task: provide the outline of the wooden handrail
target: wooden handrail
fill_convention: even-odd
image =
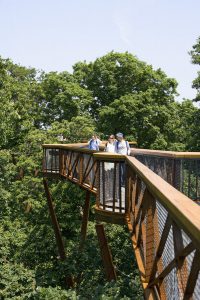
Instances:
[[[74,143],[72,144],[43,144],[42,147],[45,148],[49,148],[53,149],[51,148],[64,149],[69,149],[69,148],[73,150],[79,148],[77,149],[81,149],[81,147],[87,147],[88,143]]]
[[[95,159],[102,160],[125,160],[126,156],[124,155],[119,154],[115,153],[101,152],[95,152],[93,155]]]
[[[153,150],[145,149],[131,148],[131,154],[132,156],[137,155],[146,155],[159,156],[173,158],[200,158],[200,152],[181,152],[169,151]],[[96,152],[95,150],[91,150],[86,148],[88,145],[88,143],[75,143],[73,144],[43,144],[42,147],[45,148],[49,148],[53,149],[54,148],[67,149],[74,150],[87,151],[91,151]],[[100,146],[100,147],[103,151],[104,146],[105,146],[103,142]]]
[[[182,152],[168,151],[154,150],[144,149],[132,148],[131,151],[131,156],[138,155],[142,155],[157,156],[173,158],[200,158],[200,152]]]

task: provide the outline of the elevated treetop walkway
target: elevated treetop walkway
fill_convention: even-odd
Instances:
[[[47,177],[56,177],[68,180],[78,185],[86,191],[85,207],[81,232],[83,244],[86,233],[90,192],[96,195],[95,213],[97,222],[105,222],[128,225],[135,255],[140,273],[146,299],[199,299],[200,291],[200,208],[198,204],[200,191],[200,153],[183,153],[137,149],[132,149],[131,156],[126,156],[102,152],[97,152],[87,149],[85,144],[77,144],[65,145],[54,144],[52,145],[43,145],[44,152],[43,167],[44,183],[59,250],[62,257],[65,256],[60,233],[47,184]],[[116,275],[108,249],[102,249],[102,256],[108,279],[114,279]],[[97,229],[100,245],[106,237],[98,224]]]

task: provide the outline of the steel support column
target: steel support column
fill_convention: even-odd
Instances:
[[[80,247],[80,251],[83,247],[84,243],[86,239],[87,231],[87,227],[89,215],[90,201],[90,192],[88,191],[86,191],[85,200],[84,208],[83,213],[81,229],[81,236]]]
[[[51,219],[53,225],[56,242],[58,249],[59,255],[61,260],[65,260],[66,258],[66,257],[63,240],[62,239],[60,228],[57,219],[54,208],[51,195],[49,189],[47,179],[43,178],[43,182],[48,205]],[[65,278],[67,286],[72,287],[73,285],[73,280],[71,276],[68,276]]]
[[[108,245],[104,229],[103,224],[96,224],[96,230],[99,242],[101,253],[102,258],[106,274],[107,279],[108,281],[115,280],[116,280],[116,274],[115,269],[113,264],[111,252]]]

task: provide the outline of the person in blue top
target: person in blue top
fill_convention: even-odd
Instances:
[[[130,155],[130,147],[128,141],[125,140],[124,137],[123,133],[119,132],[121,133],[117,133],[116,136],[117,140],[115,144],[115,152],[119,154],[126,155]]]
[[[94,150],[99,151],[99,147],[100,141],[97,137],[96,135],[93,135],[88,144],[88,148],[91,150]]]

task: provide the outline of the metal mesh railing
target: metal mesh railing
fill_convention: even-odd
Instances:
[[[60,151],[61,150],[52,148],[46,149],[45,147],[44,151],[43,160],[43,171],[44,173],[55,174],[59,174],[60,170],[59,168],[60,162]]]
[[[83,155],[82,157],[83,161],[82,165],[83,171],[82,169],[83,174],[82,179],[82,184],[96,190],[97,188],[97,166],[96,161],[95,161],[93,156],[93,152],[89,154],[85,153],[81,154]]]
[[[78,149],[70,148],[63,148],[44,148],[43,166],[43,173],[47,176],[51,177],[57,175],[68,179],[73,182],[78,184],[92,192],[96,193],[97,185],[97,165],[94,159],[93,155],[94,151],[87,149],[82,148]]]
[[[134,154],[135,157],[141,162],[177,189],[199,204],[200,204],[200,158],[181,158],[162,156],[157,155],[139,154]]]
[[[99,165],[99,193],[98,191],[99,199],[98,204],[99,208],[104,209],[102,210],[122,213],[126,212],[125,211],[125,183],[126,169],[125,162],[119,162],[107,161],[105,162],[100,162]]]

